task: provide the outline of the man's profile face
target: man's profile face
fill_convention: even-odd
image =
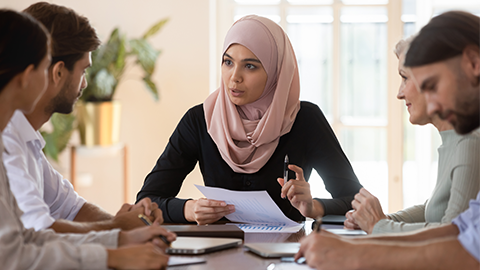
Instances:
[[[472,83],[462,67],[462,63],[465,59],[461,55],[450,59],[422,66],[410,68],[418,88],[425,96],[427,104],[427,111],[430,116],[437,114],[443,119],[449,121],[454,127],[456,132],[460,134],[467,134],[480,126],[480,113],[479,109],[480,105],[480,92],[479,85]]]
[[[89,52],[84,54],[84,56],[75,63],[72,71],[67,71],[67,77],[60,91],[52,100],[49,107],[53,108],[53,112],[56,112],[64,114],[68,114],[72,112],[74,105],[82,94],[82,90],[86,88],[87,84],[85,76],[86,69],[91,66],[91,53]]]

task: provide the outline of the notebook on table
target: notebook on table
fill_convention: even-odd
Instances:
[[[244,240],[244,231],[239,228],[235,225],[213,224],[207,225],[162,225],[162,227],[177,234],[177,236],[202,237],[237,238]]]
[[[250,243],[244,245],[248,250],[254,253],[263,257],[270,257],[268,258],[277,257],[275,258],[282,257],[293,257],[298,251],[300,247],[300,243]]]
[[[325,224],[343,225],[346,219],[345,215],[327,215],[323,217],[322,218],[322,223]]]
[[[221,238],[199,237],[177,237],[177,238],[166,251],[167,254],[176,254],[180,255],[195,254],[203,254],[225,249],[230,248],[237,247],[242,244],[242,240],[233,238]]]

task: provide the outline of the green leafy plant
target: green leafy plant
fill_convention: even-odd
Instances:
[[[155,99],[158,100],[158,90],[156,85],[151,79],[155,66],[156,61],[161,51],[157,50],[148,42],[148,38],[154,35],[167,23],[168,19],[162,19],[151,27],[141,38],[133,39],[128,40],[124,34],[123,35],[117,27],[113,30],[108,41],[96,51],[92,52],[92,66],[88,71],[87,76],[88,86],[83,92],[81,100],[89,102],[107,101],[111,101],[115,93],[117,86],[123,77],[125,71],[129,68],[127,64],[127,57],[135,57],[135,63],[143,69],[144,73],[143,80],[148,91],[149,90]]]
[[[41,131],[42,136],[46,142],[46,144],[43,150],[46,156],[51,158],[56,161],[58,161],[58,155],[65,149],[74,130],[76,128],[75,123],[75,116],[72,114],[60,114],[56,113],[52,115],[50,120],[53,127],[53,131],[51,132]]]
[[[152,94],[155,100],[159,100],[159,93],[156,85],[151,78],[155,68],[156,61],[162,51],[156,49],[149,43],[148,39],[160,31],[169,19],[162,19],[149,28],[141,38],[129,39],[117,27],[112,32],[108,40],[92,53],[92,65],[87,72],[87,78],[88,86],[83,91],[82,97],[80,99],[84,102],[97,102],[112,101],[119,83],[124,77],[125,72],[130,68],[129,63],[140,66],[144,72],[144,76],[141,79],[145,84],[146,89]],[[50,120],[53,128],[52,132],[43,131],[41,132],[46,142],[44,153],[53,160],[58,161],[58,155],[65,149],[72,134],[77,127],[76,118],[74,114],[66,115],[55,113]],[[134,61],[126,61],[133,56]]]

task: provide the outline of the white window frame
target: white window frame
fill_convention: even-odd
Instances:
[[[401,20],[401,1],[394,0],[390,0],[388,4],[379,6],[386,7],[388,11],[388,20],[387,24],[388,40],[387,60],[388,76],[387,80],[388,96],[388,124],[380,127],[387,129],[387,153],[388,175],[388,211],[393,212],[403,208],[403,194],[402,177],[403,155],[402,103],[396,99],[397,91],[400,84],[400,77],[398,76],[397,65],[398,61],[392,51],[395,45],[403,36],[403,24]],[[233,0],[211,0],[211,14],[215,14],[216,22],[211,22],[211,42],[215,42],[210,51],[211,61],[211,70],[210,87],[212,92],[218,88],[220,80],[220,66],[223,40],[227,32],[233,23],[234,11],[236,5]],[[331,6],[333,9],[334,20],[332,24],[333,28],[333,79],[332,83],[333,89],[333,118],[330,124],[339,137],[339,130],[346,127],[351,128],[362,128],[366,126],[348,126],[343,124],[340,120],[340,95],[340,25],[340,11],[344,4],[339,0],[334,0],[333,4],[324,6]],[[286,0],[282,0],[278,6],[280,9],[280,15],[282,19],[280,25],[286,30],[286,9],[291,6]],[[367,126],[369,128],[375,127],[373,126]]]

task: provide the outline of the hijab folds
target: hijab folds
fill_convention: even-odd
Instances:
[[[251,14],[236,21],[227,34],[222,52],[225,53],[232,44],[240,44],[249,49],[261,62],[267,74],[267,80],[265,88],[259,99],[246,105],[238,106],[231,102],[222,80],[221,86],[206,99],[203,105],[208,132],[217,146],[223,159],[236,173],[254,173],[260,170],[267,162],[273,154],[278,144],[280,137],[290,131],[300,107],[299,95],[300,91],[298,68],[293,48],[287,36],[280,26],[268,19]]]

